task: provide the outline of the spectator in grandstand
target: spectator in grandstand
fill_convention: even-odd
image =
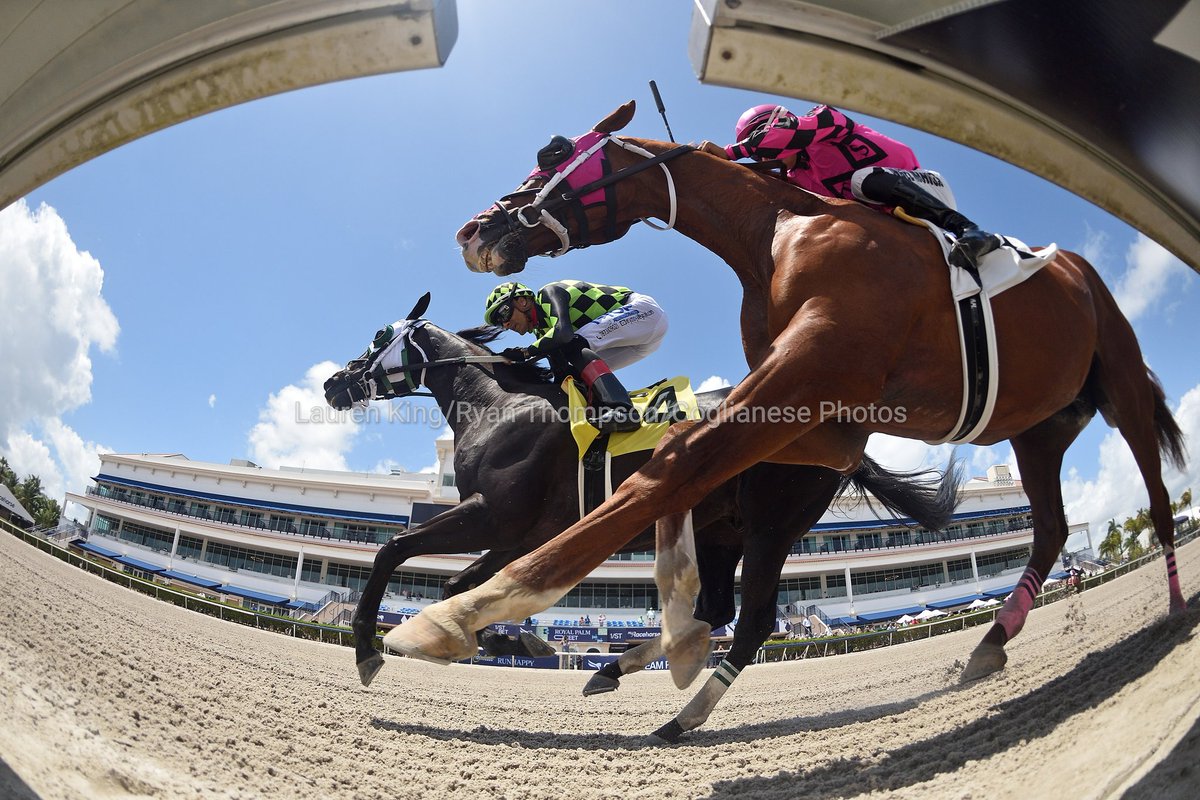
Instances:
[[[606,615],[602,613],[598,615],[598,627],[606,627]]]

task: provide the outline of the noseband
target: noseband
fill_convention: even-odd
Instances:
[[[499,219],[494,224],[503,226],[502,236],[541,225],[553,232],[560,240],[560,247],[551,257],[561,256],[570,250],[589,246],[585,197],[602,190],[601,201],[608,206],[608,242],[616,238],[616,203],[611,188],[617,182],[657,165],[662,167],[667,180],[670,208],[666,226],[660,226],[645,218],[641,221],[658,230],[669,230],[674,227],[677,207],[676,191],[671,173],[664,162],[696,149],[691,145],[681,145],[659,155],[610,134],[591,132],[577,140],[573,153],[568,153],[543,185],[523,188],[502,197],[493,205],[499,211]],[[571,186],[570,176],[599,154],[603,158],[602,148],[610,143],[644,157],[643,161],[579,186]],[[562,208],[573,212],[579,221],[580,241],[572,242],[567,227],[553,215]],[[534,194],[532,201],[510,212],[502,203]],[[551,169],[538,169],[531,174],[530,179],[545,177]],[[607,169],[606,161],[601,169]]]
[[[427,368],[467,364],[508,363],[507,359],[499,355],[464,356],[430,360],[425,351],[414,339],[414,334],[428,323],[425,319],[399,321],[379,331],[367,351],[333,376],[325,385],[327,400],[333,394],[346,391],[352,386],[357,390],[350,395],[361,399],[355,402],[365,405],[368,400],[382,400],[410,396],[434,396],[416,390],[425,383]],[[399,364],[395,364],[395,348],[400,347]]]

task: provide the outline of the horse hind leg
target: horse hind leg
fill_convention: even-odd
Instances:
[[[696,606],[695,616],[713,629],[729,624],[735,616],[735,574],[737,565],[742,557],[741,532],[734,527],[728,518],[721,518],[708,523],[701,531],[696,543],[696,558],[701,580],[701,587]],[[663,655],[662,637],[658,636],[628,650],[593,674],[583,691],[584,697],[615,691],[622,677],[635,673]],[[737,540],[737,545],[723,543]]]
[[[663,607],[663,648],[667,656],[671,674],[677,688],[683,689],[689,686],[706,664],[711,648],[710,625],[694,618],[695,598],[700,589],[700,584],[691,511],[662,518],[656,524],[656,547],[655,578]]]
[[[1025,490],[1030,502],[1034,531],[1032,553],[1024,573],[998,613],[994,624],[974,651],[960,678],[961,682],[972,681],[1002,669],[1008,660],[1004,648],[1021,630],[1047,576],[1067,538],[1068,528],[1063,508],[1060,477],[1063,456],[1067,448],[1091,418],[1091,407],[1074,404],[1011,440]]]
[[[1149,369],[1139,364],[1138,368],[1145,371],[1143,379],[1119,383],[1109,393],[1114,422],[1128,445],[1141,474],[1149,495],[1150,514],[1156,536],[1163,548],[1168,580],[1169,613],[1179,613],[1187,609],[1179,580],[1174,545],[1174,520],[1168,491],[1162,479],[1162,459],[1165,455],[1181,472],[1186,466],[1183,436],[1167,405],[1164,393],[1156,377]]]

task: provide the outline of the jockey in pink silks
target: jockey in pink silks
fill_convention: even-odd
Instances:
[[[911,216],[926,220],[953,234],[957,240],[951,251],[951,261],[977,268],[979,258],[1002,244],[999,237],[986,232],[956,210],[952,192],[938,173],[921,169],[914,153],[907,146],[852,120],[831,106],[819,105],[803,116],[796,116],[781,105],[757,105],[741,115],[735,128],[736,142],[723,148],[708,141],[701,143],[701,150],[733,160],[748,158],[758,161],[783,160],[788,182],[819,195],[857,200],[871,205],[898,207]]]

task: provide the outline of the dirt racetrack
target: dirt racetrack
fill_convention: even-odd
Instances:
[[[693,692],[678,693],[664,673],[626,677],[617,693],[585,699],[579,694],[588,673],[432,665],[392,657],[369,690],[358,683],[351,650],[266,633],[189,612],[100,580],[4,534],[0,536],[0,616],[0,798],[357,798],[524,797],[991,798],[1200,797],[1200,615],[1200,543],[1180,549],[1180,572],[1192,611],[1168,619],[1163,561],[1033,613],[1001,674],[964,687],[956,683],[959,670],[984,628],[849,656],[756,666],[743,673],[705,726],[677,746],[649,746],[645,736],[672,717]]]

